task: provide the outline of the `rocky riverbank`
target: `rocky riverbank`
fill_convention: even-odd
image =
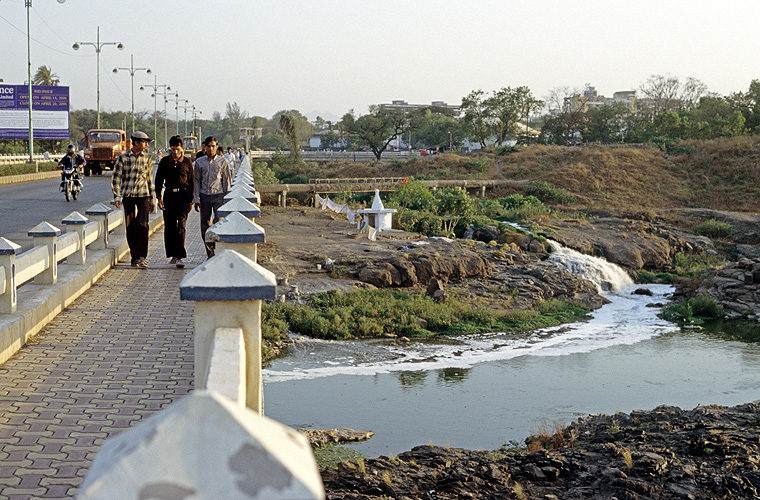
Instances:
[[[760,405],[754,403],[733,407],[706,406],[688,410],[667,406],[624,414],[587,416],[563,429],[554,430],[528,439],[529,449],[541,448],[537,451],[477,451],[429,446],[419,446],[395,456],[340,463],[337,468],[323,468],[322,473],[328,500],[432,499],[618,499],[622,500],[675,499],[760,498]],[[542,449],[540,444],[554,449]]]

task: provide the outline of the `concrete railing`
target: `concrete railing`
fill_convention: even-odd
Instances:
[[[84,215],[74,211],[61,221],[65,232],[48,222],[42,222],[27,232],[33,239],[34,247],[20,254],[21,247],[10,240],[0,237],[0,363],[7,360],[35,335],[61,311],[94,284],[101,275],[127,253],[123,210],[113,210],[99,203],[86,210]],[[164,222],[161,215],[153,214],[150,223],[151,231],[155,231]],[[59,279],[59,270],[63,270],[63,280]]]
[[[0,154],[0,165],[14,164],[23,163],[27,163],[29,160],[29,154]],[[55,161],[54,156],[49,153],[41,153],[32,155],[32,159],[35,161]],[[63,154],[58,155],[63,157]]]
[[[235,173],[233,186],[217,214],[222,218],[207,230],[205,240],[216,243],[216,255],[186,275],[180,286],[180,299],[194,301],[195,344],[194,349],[194,391],[131,429],[105,441],[88,472],[80,490],[79,499],[136,498],[157,485],[170,485],[175,493],[196,498],[325,499],[323,485],[308,441],[299,433],[263,416],[261,301],[275,299],[276,278],[272,273],[257,264],[257,244],[265,241],[264,230],[253,221],[260,215],[249,162],[245,160]]]

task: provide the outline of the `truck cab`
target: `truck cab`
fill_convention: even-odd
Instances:
[[[104,169],[113,169],[118,156],[131,148],[131,141],[127,139],[125,130],[113,129],[92,129],[87,134],[87,144],[84,150],[83,155],[87,163],[84,168],[84,172],[85,176],[89,176],[91,171],[95,175],[100,175]]]
[[[197,137],[193,136],[186,136],[183,138],[184,150],[184,154],[192,160],[194,160],[196,154],[200,149],[200,145]]]

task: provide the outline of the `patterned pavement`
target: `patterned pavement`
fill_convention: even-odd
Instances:
[[[163,230],[157,231],[150,239],[148,269],[131,268],[128,254],[126,260],[107,272],[94,286],[60,314],[17,354],[0,367],[0,500],[14,500],[42,498],[70,499],[74,497],[99,447],[106,438],[120,432],[186,394],[192,389],[193,351],[193,303],[179,300],[179,284],[188,271],[205,261],[197,213],[192,212],[187,223],[188,266],[183,270],[168,264],[163,247]]]

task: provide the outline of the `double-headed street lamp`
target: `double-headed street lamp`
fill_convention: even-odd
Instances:
[[[193,120],[192,127],[192,135],[195,135],[196,131],[196,117],[197,117],[202,114],[202,111],[195,111],[195,107],[193,107],[192,120]],[[198,139],[199,141],[200,139],[200,133]]]
[[[33,133],[32,112],[33,102],[31,68],[31,47],[30,24],[30,10],[32,6],[32,0],[25,0],[27,23],[27,47],[28,85],[28,109],[29,113],[28,138],[29,163],[34,163],[33,156],[34,152],[33,143]],[[63,4],[67,0],[57,0],[58,4]]]
[[[183,103],[184,113],[184,136],[187,136],[187,114],[188,106],[190,102],[188,99],[180,99],[179,101]]]
[[[97,58],[96,56],[97,62],[97,127],[101,128],[100,101],[100,87],[99,83],[100,65],[100,54],[102,47],[109,45],[116,45],[118,50],[123,50],[124,46],[121,42],[100,42],[99,31],[99,25],[97,28],[97,42],[77,42],[73,44],[72,49],[77,50],[84,45],[89,45],[95,47]]]
[[[179,135],[179,103],[180,101],[178,92],[174,94],[175,100],[175,119],[176,131],[176,135]]]
[[[134,96],[134,76],[137,71],[145,71],[149,74],[152,73],[151,68],[135,68],[133,60],[133,54],[131,54],[131,63],[129,68],[114,68],[112,73],[118,73],[119,70],[126,71],[130,72],[131,80],[131,84],[132,118],[132,132],[134,132],[135,126]]]
[[[154,140],[157,139],[157,94],[158,89],[165,89],[165,91],[171,90],[171,87],[167,84],[157,84],[157,78],[154,74],[154,84],[152,85],[148,84],[140,86],[140,90],[143,91],[146,87],[153,90],[152,96],[154,99],[154,134],[153,136]],[[164,134],[166,143],[166,119],[165,121]],[[166,150],[166,144],[164,149]]]
[[[168,148],[167,118],[167,109],[166,105],[168,101],[167,98],[167,91],[171,90],[169,86],[160,85],[157,87],[162,87],[162,91],[155,90],[151,97],[156,98],[157,95],[162,95],[164,99],[164,143],[165,145],[164,150],[166,151]]]

